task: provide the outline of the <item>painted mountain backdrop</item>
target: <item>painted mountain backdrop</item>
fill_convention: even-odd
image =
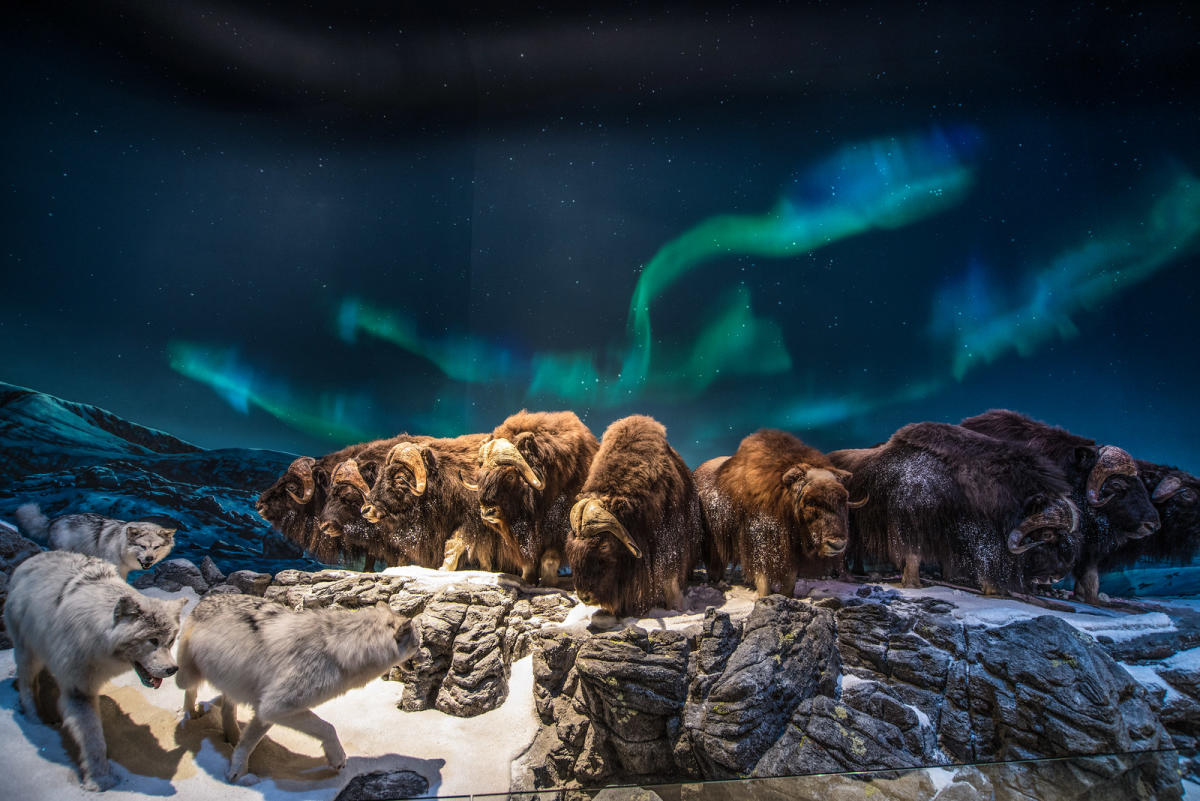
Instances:
[[[315,565],[255,513],[257,495],[283,472],[296,455],[257,449],[202,449],[166,433],[132,423],[102,409],[0,382],[0,517],[12,523],[14,510],[23,503],[36,502],[49,517],[70,513],[93,512],[124,520],[149,519],[178,526],[174,555],[199,563],[206,554],[224,571],[248,569],[272,572],[289,567],[310,568]]]

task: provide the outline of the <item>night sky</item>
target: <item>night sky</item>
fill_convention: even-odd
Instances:
[[[583,12],[485,11],[451,3],[413,18],[387,4],[308,4],[123,2],[49,3],[10,21],[0,41],[4,105],[0,380],[92,404],[207,447],[259,447],[314,454],[402,430],[443,435],[489,430],[518,408],[573,408],[599,436],[611,420],[637,411],[658,417],[689,464],[732,451],[741,437],[764,425],[785,428],[823,449],[872,445],[908,421],[956,421],[991,407],[1013,408],[1148,458],[1200,471],[1197,354],[1200,337],[1200,105],[1197,18],[1184,2],[1119,11],[1080,7],[846,5],[815,11],[746,6],[735,12],[666,5],[640,17],[623,8]]]

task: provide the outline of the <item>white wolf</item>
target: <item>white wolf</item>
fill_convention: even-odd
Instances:
[[[175,530],[145,521],[126,522],[91,513],[74,514],[48,519],[36,504],[24,504],[14,512],[21,534],[37,542],[48,543],[54,550],[66,550],[98,557],[116,565],[122,579],[126,578],[131,571],[148,569],[167,555],[173,547]]]
[[[279,603],[252,596],[230,594],[206,596],[187,618],[180,638],[178,684],[185,691],[184,718],[196,717],[196,687],[205,680],[222,692],[219,701],[225,738],[236,746],[225,778],[232,783],[247,773],[249,756],[272,725],[278,724],[320,739],[328,765],[339,771],[346,763],[346,755],[333,726],[312,712],[311,708],[379,676],[392,666],[411,660],[419,650],[419,633],[411,620],[392,611],[383,601],[371,609],[292,611]],[[237,703],[251,704],[254,714],[244,732],[239,732],[236,716]]]
[[[101,685],[132,666],[145,686],[156,688],[178,669],[171,653],[185,601],[166,602],[142,595],[122,580],[113,565],[96,558],[66,551],[50,551],[31,556],[13,572],[3,619],[13,643],[21,708],[29,719],[37,720],[35,683],[40,669],[44,666],[59,687],[59,708],[63,724],[79,747],[83,787],[90,790],[106,790],[116,783],[108,762],[96,695]]]

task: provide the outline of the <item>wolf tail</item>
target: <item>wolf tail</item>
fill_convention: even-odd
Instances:
[[[48,543],[48,532],[50,521],[41,511],[37,504],[29,503],[18,507],[14,513],[18,525],[18,529],[22,535],[36,542],[44,544]]]

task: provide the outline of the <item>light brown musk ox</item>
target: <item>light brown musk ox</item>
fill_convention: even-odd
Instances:
[[[760,597],[776,591],[791,597],[799,571],[821,560],[841,555],[847,546],[849,509],[862,505],[862,501],[851,502],[845,485],[852,474],[834,466],[824,454],[787,432],[765,428],[743,439],[734,455],[707,461],[694,472],[709,543],[706,547],[706,562],[711,580],[720,581],[729,563],[741,563],[746,582],[755,588]]]
[[[618,616],[643,614],[653,606],[683,609],[683,591],[690,572],[700,558],[701,528],[699,501],[689,468],[667,441],[665,428],[651,417],[636,415],[615,421],[606,430],[584,486],[570,513],[572,530],[566,544],[566,554],[580,599]]]
[[[479,448],[473,478],[464,473],[463,481],[467,488],[478,493],[478,514],[498,534],[508,551],[515,554],[523,577],[530,582],[554,583],[563,560],[564,546],[570,528],[569,511],[586,478],[599,444],[587,426],[572,411],[534,412],[523,410],[508,417]]]

